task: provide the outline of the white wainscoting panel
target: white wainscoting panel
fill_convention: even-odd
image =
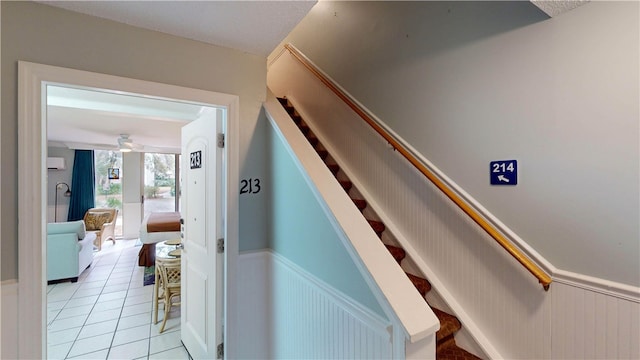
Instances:
[[[238,329],[239,333],[238,350],[238,358],[247,359],[269,358],[275,359],[391,359],[392,346],[391,341],[390,323],[346,296],[327,285],[287,259],[268,250],[242,253],[239,257],[238,286]]]
[[[269,67],[268,86],[278,96],[286,96],[361,193],[365,194],[369,204],[386,224],[413,260],[453,311],[490,358],[526,359],[591,358],[638,358],[638,338],[639,289],[631,292],[635,294],[620,299],[613,292],[605,293],[586,288],[572,288],[554,281],[549,292],[545,292],[534,277],[512,258],[469,218],[332,93],[286,51]]]
[[[562,283],[555,282],[552,289],[552,312],[551,316],[552,344],[551,359],[640,359],[640,306],[638,302]]]
[[[18,355],[17,350],[17,342],[18,314],[17,310],[18,306],[18,285],[16,280],[8,280],[2,281],[1,288],[2,301],[1,299],[2,312],[1,317],[2,321],[0,325],[2,329],[1,333],[2,337],[0,340],[2,344],[1,348],[2,352],[0,355],[0,359],[17,359]]]
[[[278,359],[386,359],[391,358],[392,349],[390,327],[390,323],[332,288],[283,257],[275,253],[269,253],[271,259],[271,317],[270,322],[271,350],[269,358]]]

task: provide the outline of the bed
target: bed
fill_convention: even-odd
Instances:
[[[178,238],[180,238],[180,212],[152,212],[145,217],[141,225],[140,232],[140,241],[144,244],[154,244],[158,242]]]
[[[153,266],[155,263],[155,244],[162,241],[177,239],[181,238],[180,212],[152,212],[145,217],[140,228],[140,240],[143,244],[139,254],[139,266]]]

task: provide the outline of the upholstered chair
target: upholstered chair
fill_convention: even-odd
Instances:
[[[108,240],[111,240],[115,246],[115,226],[118,210],[114,208],[91,208],[85,213],[84,220],[87,232],[92,231],[96,232],[96,237],[94,244],[100,252],[103,243]]]

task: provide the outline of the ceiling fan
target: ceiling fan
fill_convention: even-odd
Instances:
[[[139,144],[134,143],[129,137],[129,135],[125,134],[121,134],[117,141],[118,143],[118,148],[120,152],[142,151],[144,148],[144,146]]]

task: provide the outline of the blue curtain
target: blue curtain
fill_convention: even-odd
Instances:
[[[72,178],[70,205],[68,215],[68,221],[81,220],[88,209],[95,207],[95,175],[94,154],[94,150],[75,150]]]

